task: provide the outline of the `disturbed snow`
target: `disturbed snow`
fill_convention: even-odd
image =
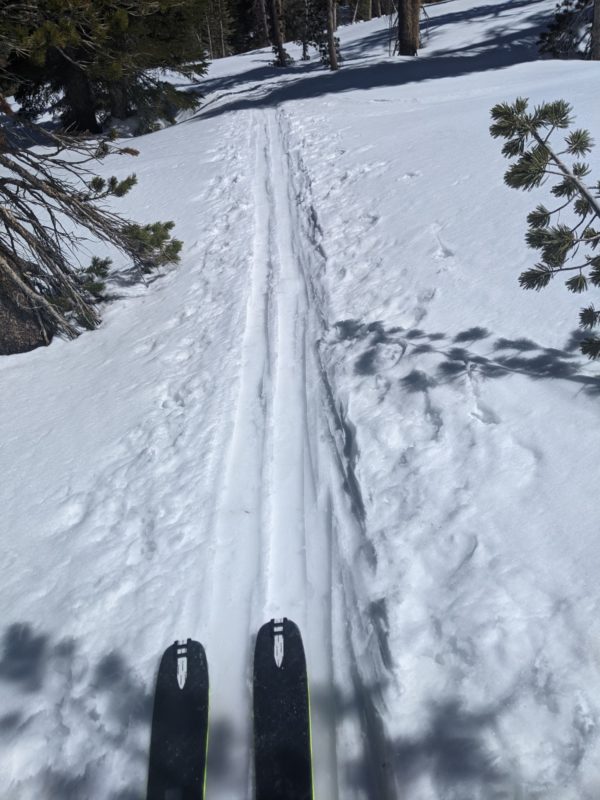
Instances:
[[[316,796],[322,800],[596,800],[600,795],[600,554],[596,507],[599,378],[577,352],[576,312],[581,302],[558,285],[536,295],[520,292],[515,278],[534,259],[523,243],[526,212],[540,199],[511,192],[501,183],[505,163],[487,131],[491,105],[523,94],[536,102],[563,97],[573,103],[579,124],[600,132],[600,110],[594,104],[600,66],[589,62],[535,61],[535,36],[555,3],[454,0],[430,8],[424,48],[416,60],[389,57],[386,20],[340,29],[344,68],[330,76],[313,61],[275,72],[267,50],[214,62],[204,85],[205,107],[174,127],[139,139],[138,186],[118,206],[137,220],[174,219],[185,246],[181,266],[148,286],[122,287],[98,332],[0,362],[0,492],[4,619],[0,655],[2,798],[9,800],[131,800],[144,797],[153,681],[160,653],[172,640],[189,636],[205,643],[211,675],[211,727],[207,796],[218,800],[251,798],[251,637],[267,618],[286,615],[298,621],[304,636],[311,680]],[[115,159],[107,168],[124,176],[132,165]]]

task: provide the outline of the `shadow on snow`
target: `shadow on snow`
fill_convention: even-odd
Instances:
[[[48,756],[42,763],[29,765],[27,782],[41,800],[79,800],[97,795],[99,783],[103,784],[103,762],[112,751],[126,752],[128,760],[137,764],[145,779],[152,703],[152,695],[136,672],[117,651],[110,651],[93,665],[89,664],[75,640],[67,638],[55,642],[28,623],[14,623],[4,631],[0,652],[0,686],[10,690],[10,697],[18,700],[17,709],[0,717],[0,739],[13,744],[20,738],[44,736],[48,744]],[[95,756],[86,763],[78,762],[75,766],[62,768],[55,754],[69,751],[69,739],[76,734],[78,741],[91,742]],[[145,784],[113,793],[110,800],[142,800],[146,789]],[[140,731],[143,739],[147,740],[146,748],[136,746],[133,739]]]
[[[299,62],[287,68],[261,66],[241,75],[210,79],[198,85],[203,94],[210,92],[224,92],[219,96],[208,101],[200,111],[185,122],[221,115],[228,112],[276,106],[283,102],[308,99],[355,90],[365,90],[386,86],[397,86],[442,78],[454,77],[506,67],[538,59],[536,42],[541,29],[551,20],[551,11],[546,8],[528,18],[528,27],[513,30],[498,26],[497,30],[487,31],[487,39],[459,47],[436,51],[430,56],[398,59],[362,64],[351,64],[354,58],[363,58],[368,51],[379,46],[387,52],[390,33],[386,30],[378,31],[356,42],[351,42],[343,46],[342,53],[347,61],[338,72],[326,72],[320,64]],[[504,11],[534,6],[544,0],[522,0],[490,7],[483,5],[467,11],[456,11],[434,18],[428,23],[431,37],[435,38],[435,31],[441,24],[462,24],[479,16],[500,17]],[[221,101],[218,106],[210,108],[215,101]]]
[[[354,361],[354,372],[360,375],[373,375],[399,363],[400,359],[423,354],[434,354],[442,357],[432,374],[416,368],[402,379],[402,384],[409,391],[424,391],[438,384],[458,379],[474,367],[483,378],[498,379],[513,374],[520,374],[536,380],[545,379],[560,379],[579,384],[586,394],[600,394],[600,377],[588,374],[583,370],[588,363],[578,352],[580,341],[588,335],[578,329],[572,332],[562,349],[545,347],[527,338],[508,339],[503,337],[487,342],[488,352],[485,356],[471,349],[475,342],[491,339],[491,333],[483,327],[472,327],[453,336],[439,332],[430,333],[420,328],[405,329],[397,327],[386,330],[380,321],[365,323],[355,320],[344,320],[336,323],[334,343],[351,340],[360,345],[360,351]],[[381,352],[385,352],[385,366],[382,367]],[[397,353],[390,359],[390,351]]]
[[[144,800],[154,675],[143,678],[115,650],[88,665],[77,642],[69,638],[54,642],[27,623],[11,624],[3,635],[0,660],[0,690],[5,683],[24,708],[0,717],[0,741],[39,736],[39,725],[50,726],[43,733],[51,748],[47,762],[32,770],[28,783],[42,800],[77,800],[106,794],[107,757],[116,750],[134,764],[140,779],[110,795],[110,800]],[[479,787],[489,798],[511,786],[512,777],[489,752],[485,744],[511,699],[475,713],[465,710],[458,699],[447,699],[423,708],[424,733],[418,737],[387,739],[381,715],[385,684],[365,682],[353,667],[350,687],[329,689],[312,685],[311,696],[326,724],[334,726],[348,716],[357,720],[363,733],[361,753],[346,758],[339,752],[345,781],[361,789],[365,797],[381,800],[397,800],[424,774],[441,787],[455,787],[470,791]],[[214,785],[227,780],[235,745],[231,728],[226,720],[211,720],[208,768]],[[81,726],[76,735],[91,743],[95,758],[64,769],[52,763],[52,754],[68,752],[72,727]],[[385,607],[375,606],[368,612],[373,625],[388,628]],[[27,698],[39,693],[49,705],[40,713],[38,700],[34,713],[27,717]],[[378,637],[384,668],[391,669],[393,660],[385,637]],[[137,732],[145,744],[135,746],[131,732]]]

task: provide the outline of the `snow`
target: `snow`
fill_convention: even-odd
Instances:
[[[416,60],[389,56],[386,19],[340,29],[344,67],[332,76],[312,62],[275,72],[267,50],[214,62],[205,81],[205,108],[177,125],[135,140],[141,154],[135,162],[116,159],[105,168],[122,176],[135,169],[140,183],[117,207],[137,220],[173,219],[185,246],[181,264],[148,286],[123,287],[98,331],[0,362],[0,485],[3,631],[0,646],[0,729],[3,800],[132,800],[144,797],[153,684],[160,654],[173,640],[190,636],[206,645],[211,679],[211,722],[207,798],[251,798],[251,672],[253,635],[269,617],[289,616],[302,627],[310,672],[316,797],[329,800],[596,800],[600,795],[600,545],[597,533],[598,371],[577,352],[576,315],[583,298],[570,296],[559,282],[538,294],[520,291],[516,277],[536,257],[524,245],[525,214],[544,197],[510,191],[501,180],[507,164],[488,132],[490,106],[522,95],[536,102],[563,97],[573,103],[578,125],[599,132],[598,63],[537,61],[534,41],[555,3],[452,0],[430,7],[427,44]],[[591,172],[600,173],[600,155],[594,152]]]

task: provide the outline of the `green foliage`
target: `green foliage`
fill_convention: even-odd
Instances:
[[[231,6],[231,0],[204,0],[205,10],[202,23],[202,36],[205,49],[211,60],[231,54],[233,50],[231,43],[234,38],[234,18]]]
[[[137,263],[141,265],[144,271],[148,272],[160,266],[179,261],[179,254],[183,245],[182,241],[170,238],[170,232],[174,226],[172,221],[142,225],[131,223],[124,227],[123,232],[129,242],[129,251],[134,257]]]
[[[564,149],[557,152],[550,143],[555,131],[567,129],[573,123],[571,106],[563,100],[542,104],[529,111],[528,99],[518,98],[514,103],[500,103],[492,108],[490,132],[493,137],[506,139],[501,151],[506,158],[515,159],[504,175],[505,183],[512,188],[530,191],[541,186],[550,178],[556,181],[549,192],[562,202],[556,208],[550,209],[541,204],[528,214],[526,240],[528,246],[540,252],[541,261],[520,275],[519,284],[526,289],[539,290],[547,286],[557,273],[574,272],[564,283],[570,292],[577,293],[600,287],[600,257],[593,254],[600,243],[600,231],[595,225],[600,222],[600,181],[592,188],[583,181],[591,173],[588,164],[577,159],[569,165],[564,160],[565,156],[578,158],[590,152],[594,142],[587,130],[575,129],[568,132],[564,139]],[[581,311],[579,321],[584,330],[600,327],[600,313],[591,306]],[[591,358],[600,358],[600,338],[593,336],[583,341],[581,351]]]
[[[554,19],[546,31],[541,34],[538,43],[540,51],[558,58],[590,58],[591,52],[591,34],[594,0],[562,0],[556,6]]]
[[[98,131],[98,121],[110,116],[121,118],[137,113],[147,122],[160,116],[172,121],[178,109],[197,105],[197,98],[165,81],[162,76],[169,69],[191,80],[201,77],[206,71],[205,49],[200,33],[207,0],[50,0],[15,0],[14,5],[21,9],[22,22],[19,26],[0,20],[0,41],[10,35],[13,47],[7,58],[6,75],[0,77],[0,91],[14,93],[24,112],[34,117],[51,104],[63,113],[63,120],[78,130]]]
[[[308,47],[312,46],[319,52],[321,63],[325,66],[331,66],[330,61],[327,26],[327,0],[291,0],[291,4],[286,4],[286,13],[294,18],[290,28],[290,37],[303,46],[303,59],[308,60]],[[338,37],[334,37],[338,64],[342,61]]]
[[[111,260],[107,258],[102,259],[96,256],[94,256],[89,267],[79,273],[79,279],[82,290],[91,296],[95,302],[105,298],[106,280],[108,278],[111,264]]]
[[[0,168],[4,177],[0,184],[0,280],[18,306],[32,307],[46,343],[57,333],[72,339],[84,329],[93,329],[102,322],[97,303],[107,299],[106,288],[110,278],[110,259],[96,256],[88,266],[82,266],[89,240],[109,246],[124,255],[131,265],[127,272],[130,280],[139,280],[144,274],[179,260],[182,242],[171,238],[173,222],[158,222],[140,225],[123,218],[100,202],[107,197],[122,197],[136,184],[135,173],[121,179],[114,176],[103,178],[93,174],[91,164],[112,154],[136,155],[135,149],[92,140],[67,136],[33,127],[31,134],[39,137],[43,135],[50,146],[42,148],[24,148],[5,139],[0,150]]]
[[[115,176],[111,176],[108,180],[98,176],[94,176],[88,183],[89,192],[85,197],[97,199],[103,198],[108,196],[123,197],[131,188],[137,184],[137,177],[134,173],[119,181]]]

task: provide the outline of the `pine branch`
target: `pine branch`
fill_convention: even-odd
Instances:
[[[551,211],[545,205],[539,205],[527,215],[528,229],[526,235],[527,245],[541,252],[541,262],[519,274],[519,285],[525,289],[542,290],[560,272],[575,272],[564,284],[570,292],[579,293],[587,291],[590,285],[600,288],[600,258],[583,252],[583,262],[575,265],[571,263],[579,254],[581,249],[588,247],[593,251],[600,243],[600,231],[594,228],[593,224],[600,221],[600,182],[593,188],[587,186],[582,180],[590,174],[589,165],[577,159],[569,168],[563,156],[568,155],[578,158],[591,151],[593,142],[589,132],[583,129],[569,130],[565,138],[566,148],[558,152],[551,144],[552,135],[556,130],[568,128],[572,124],[571,106],[562,100],[537,106],[531,114],[527,112],[528,100],[519,97],[512,105],[507,103],[497,104],[491,111],[493,122],[489,130],[493,137],[507,139],[501,151],[508,158],[518,159],[506,170],[504,181],[513,188],[529,191],[540,186],[550,177],[560,179],[551,189],[552,195],[566,200]],[[600,315],[590,306],[580,313],[580,326],[590,328],[600,324]],[[598,339],[588,339],[580,350],[591,358],[599,358]],[[575,218],[569,225],[561,222],[551,226],[552,217],[560,217],[568,208]]]
[[[0,152],[0,271],[9,286],[14,286],[16,305],[20,296],[25,298],[46,342],[56,333],[72,339],[84,329],[97,327],[102,320],[96,304],[103,298],[110,260],[95,258],[87,269],[81,265],[85,243],[91,239],[112,245],[129,258],[140,279],[148,271],[178,260],[181,243],[171,238],[172,222],[140,226],[99,205],[101,201],[126,194],[135,183],[135,175],[119,181],[115,176],[106,180],[92,176],[91,163],[111,153],[135,155],[135,150],[50,133],[48,137],[51,147],[22,150],[7,145]]]
[[[580,194],[585,197],[591,207],[594,211],[595,215],[600,218],[600,205],[587,187],[573,174],[559,157],[547,146],[547,150],[550,158],[559,168],[562,174],[575,184]],[[532,136],[542,145],[542,140],[536,130],[532,130]]]

